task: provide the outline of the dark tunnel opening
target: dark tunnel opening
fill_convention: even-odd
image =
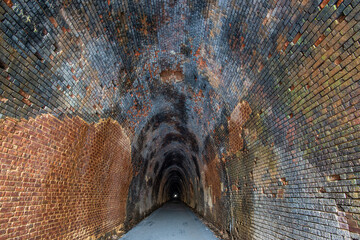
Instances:
[[[204,187],[200,169],[202,164],[202,156],[199,150],[198,138],[187,125],[186,118],[177,104],[175,104],[171,111],[167,110],[152,117],[139,133],[132,146],[132,161],[138,173],[134,178],[131,183],[128,201],[128,212],[138,213],[144,217],[163,204],[168,201],[176,199],[181,201],[192,208],[203,205],[200,201],[204,199],[202,190]],[[128,215],[129,225],[134,224],[133,220],[136,217]],[[132,204],[135,198],[137,200],[137,204]],[[178,95],[172,96],[176,99]],[[178,102],[174,99],[172,102]],[[182,104],[181,107],[187,107]]]
[[[169,199],[173,200],[175,199],[176,200],[181,199],[182,195],[186,194],[187,190],[184,185],[185,184],[181,177],[178,176],[177,173],[172,173],[172,175],[168,178],[163,191],[165,192],[162,194],[167,194]]]

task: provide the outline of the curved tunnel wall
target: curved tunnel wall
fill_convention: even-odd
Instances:
[[[1,82],[0,93],[0,238],[9,239],[21,238],[82,239],[110,238],[131,227],[170,198],[177,190],[181,199],[220,230],[224,238],[241,239],[358,239],[360,231],[358,198],[359,133],[360,5],[357,0],[273,1],[170,0],[166,1],[84,1],[80,0],[48,1],[26,1],[5,0],[0,2],[0,78]]]

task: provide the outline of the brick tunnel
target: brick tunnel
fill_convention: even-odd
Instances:
[[[0,239],[117,239],[176,195],[222,239],[299,239],[360,240],[360,85],[360,0],[70,0],[0,0],[0,9]]]

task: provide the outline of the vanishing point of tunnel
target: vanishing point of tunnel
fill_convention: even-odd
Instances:
[[[321,239],[326,240],[360,240],[360,0],[0,0],[0,240],[14,240],[57,239],[61,240],[154,239],[162,232],[169,234],[165,239],[188,239],[261,240]],[[172,229],[183,238],[175,238]]]

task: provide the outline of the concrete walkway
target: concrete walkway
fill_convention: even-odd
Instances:
[[[155,211],[148,217],[142,221],[122,237],[121,240],[218,240],[214,235],[201,221],[190,209],[180,202],[169,202],[162,207]]]

